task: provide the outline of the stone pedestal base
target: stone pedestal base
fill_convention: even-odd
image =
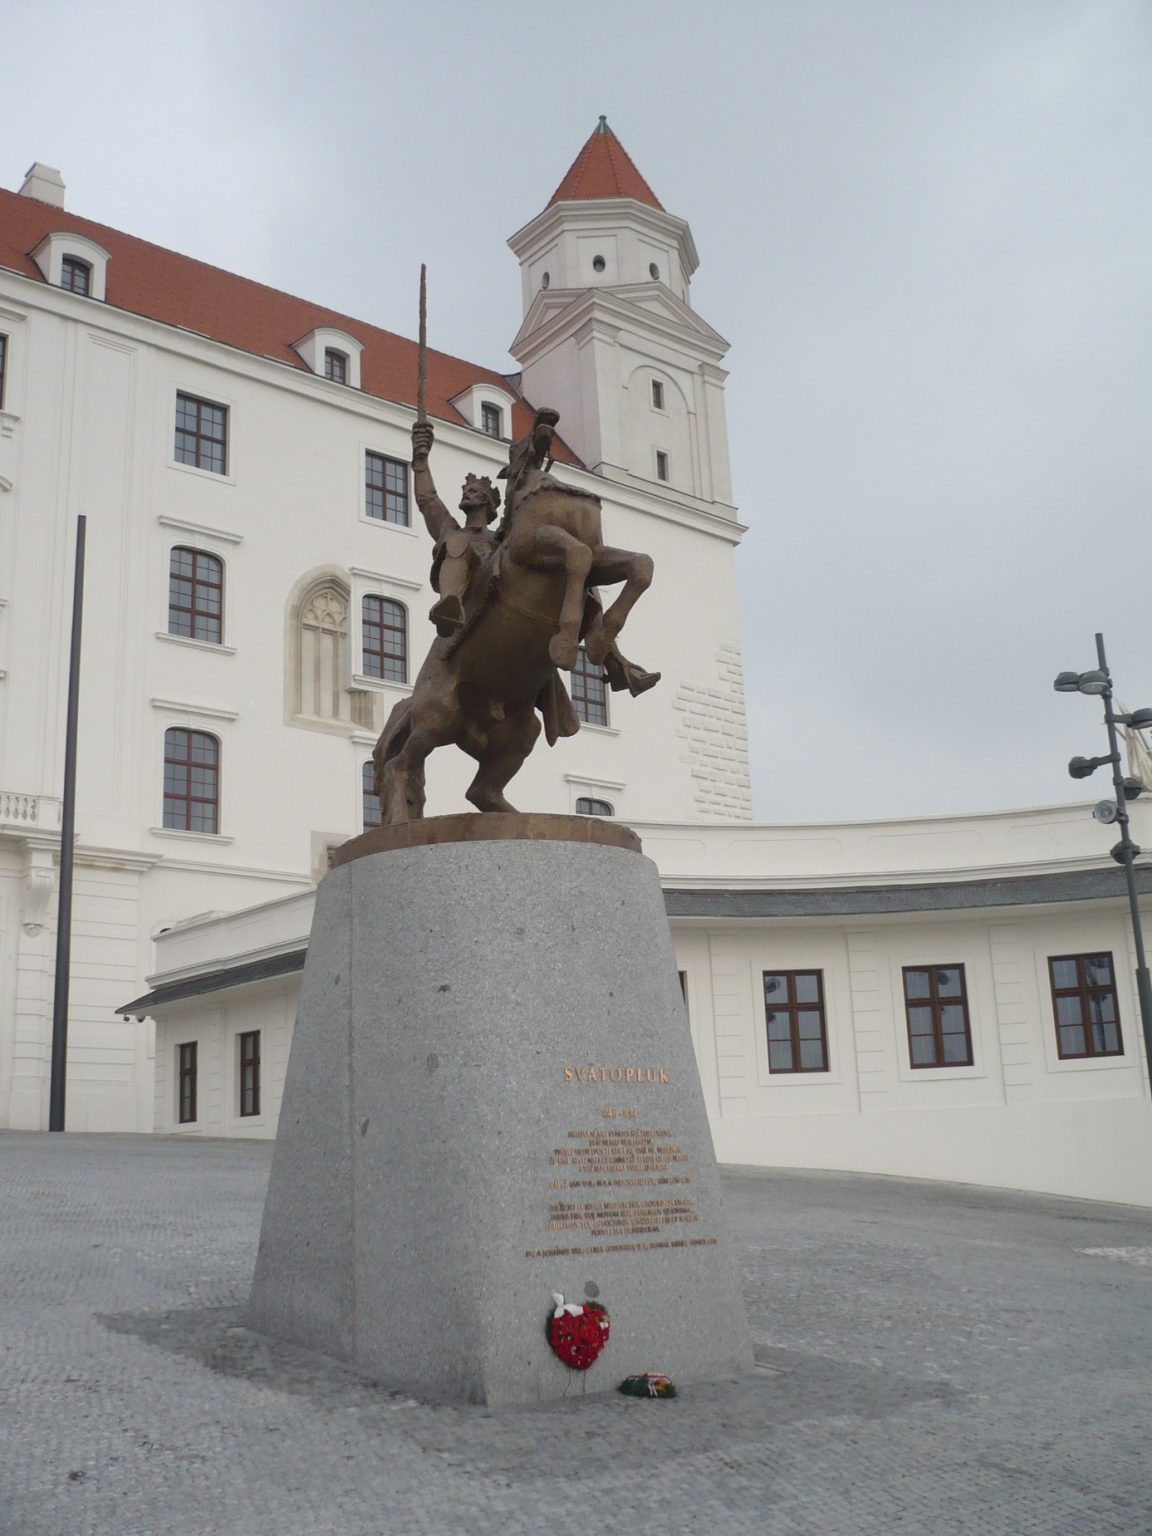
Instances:
[[[717,1172],[655,866],[609,828],[614,847],[593,842],[589,818],[485,816],[435,819],[358,838],[319,889],[249,1311],[252,1327],[349,1362],[367,1374],[420,1395],[491,1404],[526,1402],[613,1388],[629,1373],[652,1369],[684,1382],[750,1367],[750,1342],[735,1273],[724,1247]],[[545,1338],[553,1291],[574,1302],[598,1298],[612,1317],[611,1341],[582,1380],[556,1359]],[[484,841],[437,841],[449,821],[485,824]],[[401,829],[410,845],[373,850]],[[492,840],[496,820],[517,840]]]

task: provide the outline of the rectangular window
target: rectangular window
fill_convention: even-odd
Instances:
[[[503,434],[502,419],[502,412],[500,407],[484,402],[481,406],[481,423],[482,429],[486,434],[495,438],[502,438]]]
[[[61,272],[61,287],[74,293],[84,296],[89,295],[91,284],[91,265],[77,258],[63,257]]]
[[[238,1037],[239,1059],[239,1112],[241,1117],[257,1116],[260,1112],[260,1030],[241,1033]]]
[[[769,1070],[774,1073],[824,1072],[829,1069],[822,972],[818,971],[763,972]]]
[[[657,479],[663,482],[667,482],[669,478],[669,462],[667,453],[658,450],[655,455],[656,461],[656,471]]]
[[[227,471],[227,407],[178,392],[176,399],[176,411],[174,455],[176,462],[190,465],[224,475]]]
[[[608,725],[608,711],[607,690],[603,667],[589,661],[585,651],[581,646],[570,676],[570,693],[576,715],[584,723],[603,726]]]
[[[325,349],[324,366],[325,378],[343,385],[347,383],[347,355],[335,349]]]
[[[4,408],[5,395],[6,369],[8,337],[0,333],[0,409]]]
[[[1073,1059],[1124,1054],[1112,953],[1050,957],[1049,967],[1059,1059]]]
[[[651,387],[652,405],[654,409],[663,410],[665,402],[664,391],[664,386],[661,381],[654,379],[651,382]]]
[[[197,1042],[179,1044],[177,1048],[178,1068],[178,1122],[183,1124],[196,1122],[197,1116]]]
[[[910,1066],[914,1068],[969,1066],[974,1062],[963,965],[940,965],[929,967],[903,967],[903,982],[909,1044]]]
[[[369,517],[404,526],[409,526],[409,505],[408,466],[403,462],[370,451],[366,453],[365,475],[366,497],[366,512]]]

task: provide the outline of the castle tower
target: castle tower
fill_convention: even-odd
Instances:
[[[521,263],[525,319],[510,349],[523,368],[523,392],[533,403],[553,405],[562,413],[561,433],[590,469],[622,483],[656,485],[698,502],[729,506],[731,493],[723,394],[726,341],[691,310],[688,285],[699,261],[689,224],[665,210],[603,117],[544,209],[508,241]]]

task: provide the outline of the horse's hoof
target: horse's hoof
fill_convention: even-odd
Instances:
[[[549,656],[554,665],[565,670],[570,670],[575,666],[578,654],[579,646],[577,641],[558,634],[551,639],[549,646]]]

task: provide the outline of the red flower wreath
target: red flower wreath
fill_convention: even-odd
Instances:
[[[555,1310],[548,1320],[547,1334],[550,1346],[559,1359],[571,1369],[582,1371],[591,1368],[610,1336],[610,1321],[606,1308],[598,1302],[588,1302],[583,1304],[565,1303],[561,1295],[554,1293]]]

